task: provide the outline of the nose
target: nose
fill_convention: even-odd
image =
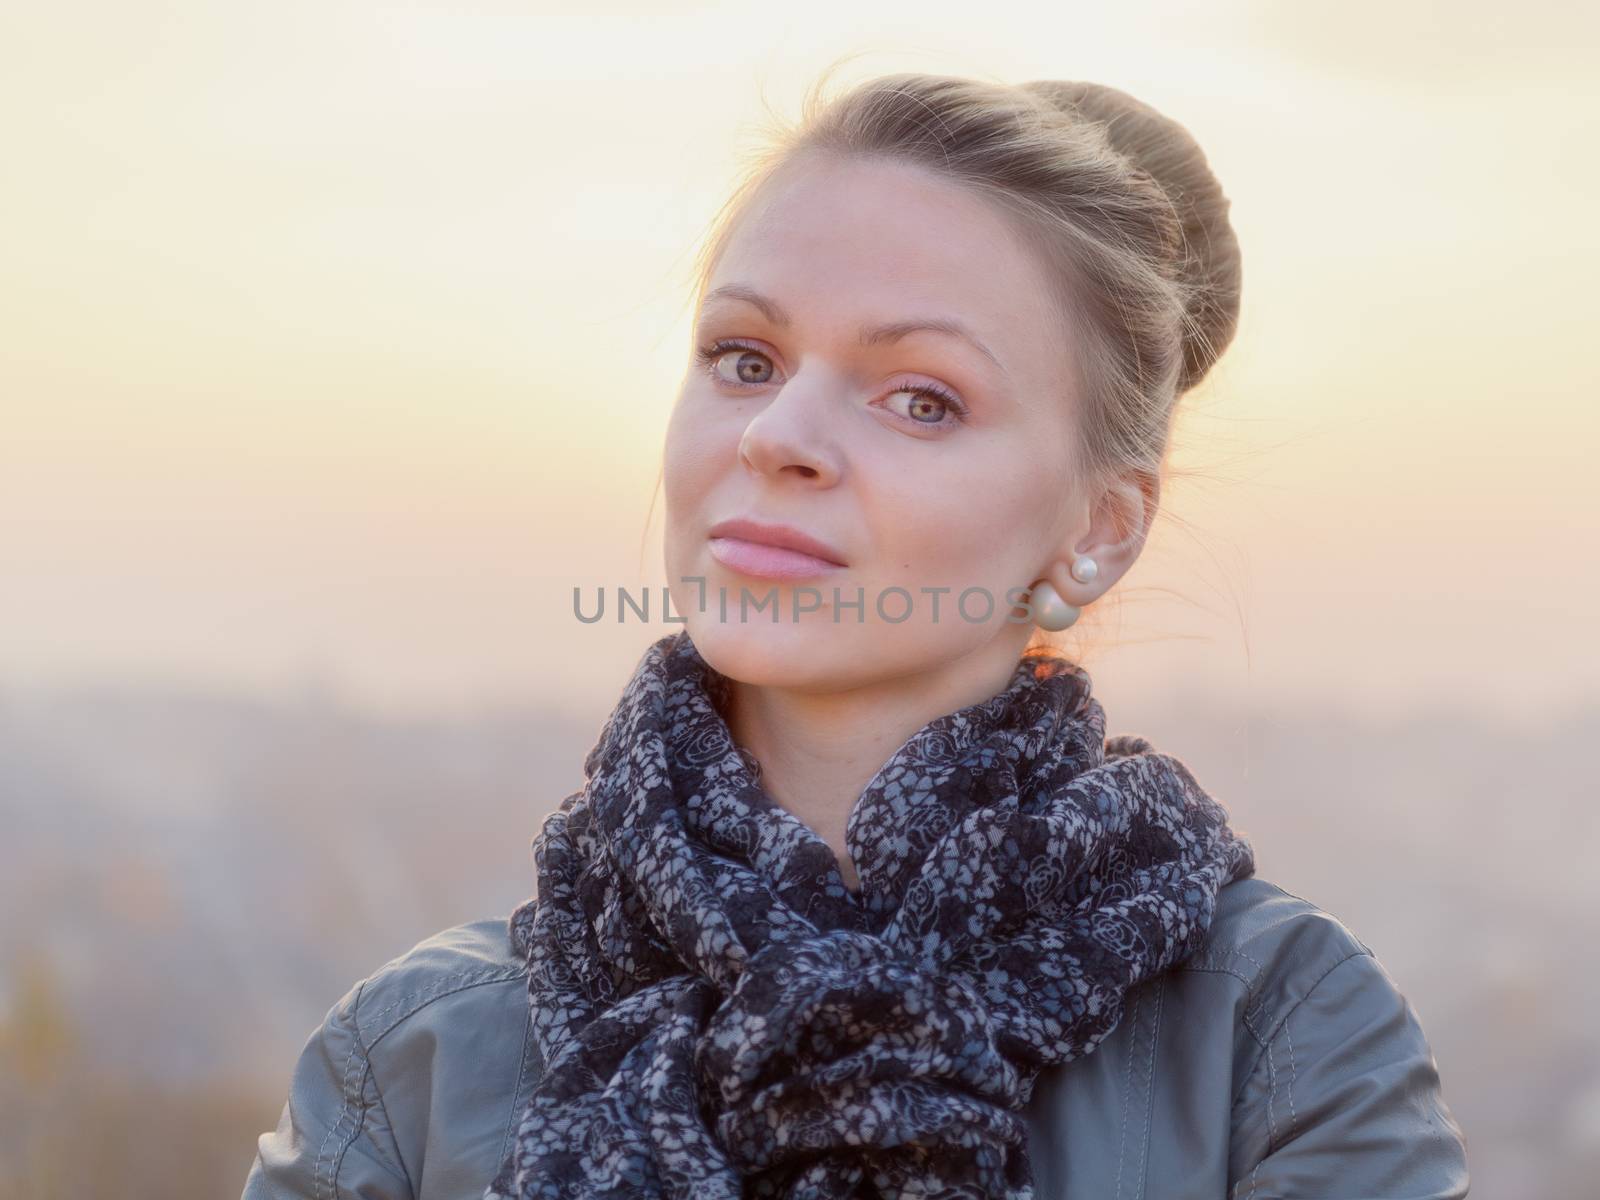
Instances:
[[[793,378],[782,387],[777,396],[749,421],[739,444],[739,457],[747,468],[756,473],[778,479],[788,475],[825,485],[839,479],[841,464],[829,421],[830,396],[816,381],[807,384]]]

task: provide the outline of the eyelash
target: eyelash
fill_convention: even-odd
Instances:
[[[952,419],[931,424],[906,418],[900,420],[920,427],[937,430],[965,422],[969,412],[967,406],[951,392],[935,384],[908,381],[902,386],[894,387],[893,392],[903,392],[936,400],[944,404],[952,415]],[[733,350],[743,350],[769,357],[759,348],[738,340],[721,339],[697,350],[697,357],[702,369],[714,382],[735,387],[758,387],[762,384],[731,383],[715,373],[715,365],[718,359]]]

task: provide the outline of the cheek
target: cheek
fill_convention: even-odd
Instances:
[[[663,444],[662,483],[664,502],[664,535],[669,564],[676,570],[686,542],[694,542],[703,523],[716,514],[708,512],[708,498],[737,466],[739,441],[744,427],[691,394],[680,398],[670,417]]]
[[[999,453],[980,462],[973,456],[949,472],[923,471],[906,483],[896,482],[876,493],[874,525],[882,531],[885,569],[896,576],[942,579],[952,583],[993,585],[1027,584],[1019,575],[1030,570],[1043,542],[1038,484],[1028,471],[1019,471],[1016,457]]]
[[[720,450],[718,432],[705,417],[692,397],[685,397],[675,406],[665,435],[663,457],[663,485],[669,506],[676,504],[680,506],[705,492],[714,476]]]

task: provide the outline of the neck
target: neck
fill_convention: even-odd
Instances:
[[[802,691],[730,680],[727,721],[732,737],[760,761],[762,786],[773,800],[808,825],[834,851],[844,883],[852,890],[859,889],[859,876],[845,842],[846,825],[856,802],[876,773],[910,736],[938,717],[991,698],[1006,688],[1020,655],[1007,641],[1003,646],[989,646],[924,671],[884,678],[837,692]]]

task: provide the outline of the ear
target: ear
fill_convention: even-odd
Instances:
[[[1116,477],[1104,485],[1091,507],[1088,529],[1077,529],[1061,547],[1045,576],[1068,603],[1082,607],[1104,595],[1132,566],[1143,549],[1157,509],[1160,484],[1158,477],[1130,474]],[[1071,575],[1072,564],[1081,555],[1092,558],[1099,567],[1092,582],[1082,583]]]

